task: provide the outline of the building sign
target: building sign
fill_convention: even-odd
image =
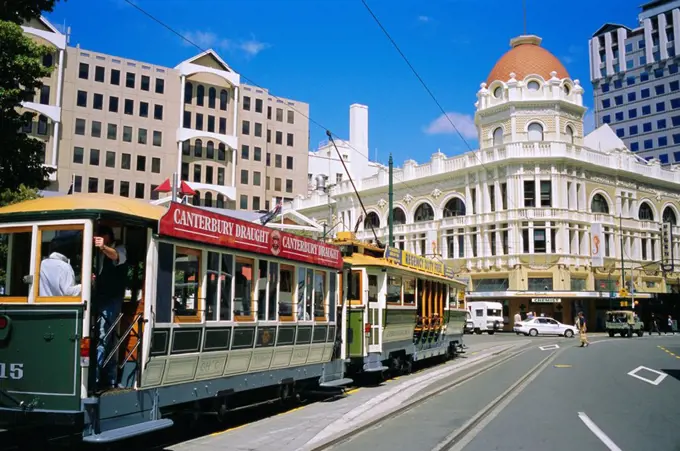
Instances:
[[[605,248],[605,237],[601,223],[593,223],[591,226],[591,249],[592,267],[600,267],[604,266]]]
[[[557,304],[561,303],[561,298],[531,298],[531,303],[550,303]]]
[[[159,235],[193,241],[286,259],[338,269],[343,268],[343,259],[339,248],[328,244],[227,216],[180,203],[173,202],[168,210],[159,221]]]
[[[417,255],[397,248],[390,247],[386,247],[384,257],[388,260],[399,265],[444,277],[451,279],[455,279],[455,273],[453,268],[441,262],[423,257]]]
[[[673,245],[672,224],[669,222],[664,222],[662,225],[662,238],[661,242],[662,246],[662,265],[665,272],[674,272],[674,258]]]

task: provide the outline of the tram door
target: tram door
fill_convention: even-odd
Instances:
[[[379,275],[368,273],[368,322],[370,325],[370,333],[368,339],[368,352],[371,353],[375,352],[379,353],[382,352],[382,330],[383,320],[382,309],[380,305],[378,294],[380,292],[379,287]]]

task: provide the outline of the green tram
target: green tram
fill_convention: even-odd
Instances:
[[[108,443],[172,426],[172,414],[179,412],[210,412],[220,415],[245,404],[289,398],[306,387],[341,387],[353,381],[344,377],[344,361],[334,356],[339,347],[336,319],[342,256],[338,247],[223,215],[217,210],[172,202],[168,208],[111,195],[80,194],[32,200],[0,208],[0,427],[14,432],[29,426],[71,428],[87,442]],[[102,327],[99,303],[112,293],[102,290],[101,262],[109,248],[93,247],[94,237],[107,228],[126,249],[125,264],[116,266],[120,285],[105,285],[120,293],[121,311]],[[97,374],[112,362],[117,371],[115,385],[101,386],[97,382]],[[365,349],[355,341],[348,346],[352,355]],[[406,339],[406,329],[397,328],[400,339]],[[54,273],[55,264],[65,271]],[[415,310],[403,313],[415,318]]]
[[[388,247],[383,249],[369,243],[357,241],[351,232],[340,232],[334,244],[340,247],[345,261],[342,314],[343,319],[341,357],[348,362],[347,375],[385,371],[410,372],[413,362],[440,356],[450,358],[454,356],[462,345],[467,311],[459,303],[459,293],[464,293],[465,283],[456,279],[453,269],[438,261],[426,258],[395,248]]]

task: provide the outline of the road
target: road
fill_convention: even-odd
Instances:
[[[680,336],[658,336],[628,339],[599,336],[586,348],[579,348],[577,339],[559,341],[560,349],[541,350],[547,339],[537,339],[529,350],[457,387],[447,391],[332,448],[339,451],[366,449],[377,451],[400,449],[485,451],[498,450],[621,450],[643,449],[680,450],[680,430],[677,426],[680,408]],[[505,392],[550,355],[549,364],[533,374],[534,379],[509,394]],[[485,411],[492,401],[500,401],[500,405],[496,406],[462,437],[455,435],[481,411]],[[655,373],[638,367],[645,367],[660,373]]]

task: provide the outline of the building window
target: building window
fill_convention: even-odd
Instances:
[[[48,68],[52,67],[54,58],[52,53],[48,53],[48,54],[43,55],[42,65],[47,68]]]
[[[245,210],[249,209],[248,208],[248,196],[246,195],[240,195],[240,209]]]
[[[87,80],[89,77],[89,65],[86,63],[80,63],[79,66],[79,78]]]
[[[88,193],[97,193],[98,191],[98,180],[97,178],[89,177],[88,180]]]
[[[256,161],[261,161],[262,159],[262,151],[260,147],[254,147],[253,160]]]
[[[229,94],[226,90],[222,89],[220,92],[220,110],[226,111],[227,107]]]
[[[294,169],[293,164],[294,158],[291,156],[287,156],[286,159],[286,169],[292,170]]]
[[[150,89],[150,77],[145,75],[142,75],[141,78],[141,90],[145,91],[149,91]]]
[[[78,90],[77,93],[77,102],[76,102],[78,107],[87,107],[87,93],[86,91]],[[43,103],[42,100],[42,90],[41,92],[41,102],[39,103]],[[47,87],[48,89],[48,94],[49,92],[49,87]]]
[[[73,163],[79,164],[83,164],[84,160],[84,148],[80,147],[74,147],[73,158]]]
[[[97,137],[97,138],[101,137],[101,122],[97,121],[92,121],[91,126],[91,136],[93,137]]]
[[[211,160],[214,159],[214,145],[213,141],[208,141],[206,147],[206,159],[207,159]]]
[[[240,183],[247,186],[249,177],[248,174],[248,170],[242,169],[240,175]]]
[[[183,128],[191,129],[191,112],[189,111],[184,111],[183,116]]]
[[[574,144],[574,132],[573,128],[569,125],[567,125],[565,129],[566,136],[567,138],[567,142],[571,144]]]
[[[653,211],[650,205],[646,202],[642,202],[639,208],[639,213],[638,215],[640,220],[645,221],[654,221],[654,216]]]
[[[116,140],[117,138],[117,124],[108,124],[107,127],[107,139],[112,140]]]
[[[249,135],[250,133],[250,123],[251,122],[243,120],[245,121],[242,121],[242,134],[245,135]]]
[[[184,101],[185,104],[190,104],[192,103],[193,91],[193,84],[190,82],[185,82],[185,86]]]
[[[110,179],[105,179],[104,192],[104,193],[109,194],[114,194],[114,187],[115,183],[114,180]]]
[[[200,183],[201,181],[201,175],[202,173],[201,166],[197,164],[194,164],[194,180],[192,180],[196,183]]]
[[[162,146],[162,132],[160,131],[153,131],[153,146],[160,147]]]
[[[500,126],[493,131],[493,146],[499,146],[503,144],[503,130]]]
[[[109,96],[109,112],[112,112],[117,113],[119,108],[119,101],[118,97],[113,96]]]
[[[256,186],[261,186],[261,173],[258,171],[254,171],[253,174],[253,185]]]
[[[95,93],[93,96],[93,109],[102,110],[103,110],[103,95],[101,94]]]
[[[275,157],[275,167],[278,168],[282,168],[282,155],[276,154]]]
[[[110,83],[113,85],[120,85],[120,70],[116,69],[111,69],[110,76]]]
[[[125,86],[128,88],[135,88],[135,80],[136,76],[135,73],[130,72],[126,72],[126,82]]]
[[[84,119],[76,119],[75,124],[75,134],[80,135],[85,135],[85,126],[86,124]]]
[[[281,122],[283,121],[283,110],[279,108],[277,108],[276,111],[276,121]]]
[[[197,158],[202,158],[203,154],[202,144],[202,140],[198,139],[194,141],[194,156]]]
[[[531,141],[543,141],[543,127],[538,123],[531,123],[528,127],[528,140]]]
[[[283,134],[281,131],[276,131],[275,142],[275,143],[280,145],[282,144],[282,140]]]
[[[294,135],[291,133],[287,133],[287,146],[294,146]]]
[[[524,207],[535,207],[536,205],[535,181],[531,180],[525,180],[523,185],[524,189]]]
[[[211,115],[208,115],[208,119],[207,130],[208,132],[213,133],[215,132],[215,116]]]
[[[286,179],[286,192],[288,193],[292,193],[293,191],[293,180],[290,179]]]
[[[163,118],[163,105],[154,105],[154,119],[158,120],[162,120]]]
[[[203,106],[204,104],[205,90],[204,85],[200,84],[197,86],[196,93],[196,105],[199,106]]]
[[[124,102],[124,114],[129,115],[133,115],[134,113],[134,101],[131,99],[125,99]],[[140,116],[141,114],[141,106],[140,108]]]
[[[126,142],[132,142],[132,127],[130,126],[124,126],[123,129],[123,141]]]
[[[107,151],[106,153],[105,162],[105,166],[109,168],[115,168],[116,158],[116,153],[113,151]]]
[[[294,124],[294,112],[295,111],[289,110],[287,112],[287,123],[290,124]]]
[[[163,94],[164,92],[164,79],[158,78],[156,80],[155,88],[155,92],[158,94]]]
[[[149,103],[147,102],[140,102],[140,104],[139,113],[140,117],[147,118],[149,114]]]
[[[250,111],[251,107],[251,98],[248,96],[244,96],[242,102],[243,110],[248,111]]]
[[[147,130],[142,128],[139,128],[138,131],[138,144],[143,144],[143,145],[147,144]]]
[[[47,117],[41,114],[38,118],[38,122],[37,133],[40,135],[47,135],[48,129],[48,121]]]
[[[146,157],[142,155],[138,155],[137,158],[136,170],[142,172],[146,171]]]
[[[262,113],[263,111],[263,100],[261,99],[256,99],[255,102],[255,111],[258,113]],[[259,198],[258,199],[259,201]]]
[[[143,199],[144,197],[145,188],[145,184],[140,182],[135,183],[135,198],[139,199]]]
[[[528,82],[527,87],[529,91],[538,91],[540,88],[540,84],[536,81],[533,80]]]
[[[241,159],[246,160],[250,159],[249,158],[249,146],[247,145],[242,145],[241,155]]]
[[[99,165],[100,157],[100,153],[99,149],[90,149],[90,153],[89,164],[93,166],[97,166]]]
[[[541,207],[551,207],[551,181],[540,181],[541,197]]]
[[[125,197],[129,197],[129,190],[130,186],[128,181],[121,181],[119,185],[119,195]]]
[[[208,107],[214,109],[216,105],[216,90],[214,87],[210,87],[208,91],[208,98],[209,104],[208,102]]]
[[[257,137],[262,137],[262,124],[256,122],[255,124],[254,131],[254,135]]]

